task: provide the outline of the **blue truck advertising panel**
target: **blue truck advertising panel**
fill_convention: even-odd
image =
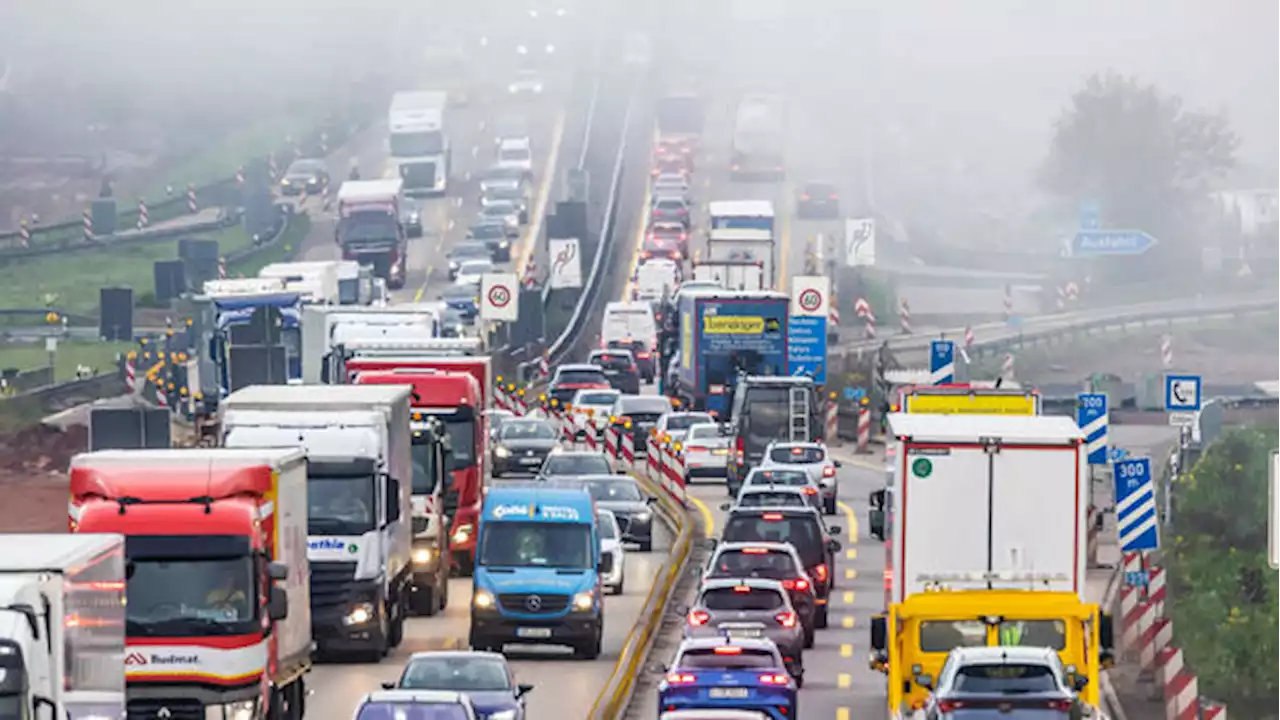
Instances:
[[[717,292],[682,297],[680,307],[680,344],[674,393],[694,409],[714,412],[727,418],[732,399],[734,383],[740,371],[753,375],[786,375],[788,370],[787,349],[789,298],[781,293],[767,292],[745,293]]]

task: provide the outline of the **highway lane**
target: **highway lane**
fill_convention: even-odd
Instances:
[[[518,648],[510,645],[506,650],[518,682],[536,685],[529,699],[527,720],[561,720],[586,717],[609,676],[630,631],[637,622],[647,594],[670,549],[672,536],[659,522],[653,552],[627,552],[623,595],[605,597],[605,631],[603,653],[597,661],[573,660],[557,648]],[[312,693],[308,703],[308,717],[312,720],[345,720],[350,717],[364,693],[380,689],[380,683],[395,681],[412,652],[466,648],[468,640],[471,579],[458,578],[450,580],[448,609],[437,617],[409,619],[403,643],[379,664],[321,664],[314,667],[307,684]]]

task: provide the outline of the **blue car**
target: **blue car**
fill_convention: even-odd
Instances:
[[[435,651],[414,653],[410,658],[397,682],[384,684],[384,689],[449,691],[466,694],[482,720],[525,720],[525,696],[533,689],[532,685],[518,684],[504,656],[498,653],[471,651]]]
[[[728,638],[685,639],[678,649],[674,660],[659,688],[659,714],[692,709],[724,709],[757,711],[774,720],[793,720],[798,717],[798,689],[774,643],[766,639]]]

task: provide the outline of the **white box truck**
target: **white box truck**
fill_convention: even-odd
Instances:
[[[339,329],[349,327],[381,327],[396,326],[425,328],[433,338],[439,335],[439,308],[424,304],[401,304],[393,306],[368,306],[364,307],[342,306],[303,306],[301,318],[302,378],[304,383],[315,384],[334,381],[326,378],[326,370],[332,351],[339,343],[335,341],[359,336],[359,331]]]
[[[286,291],[298,293],[305,304],[340,305],[339,271],[342,266],[356,264],[354,261],[310,261],[306,262],[291,262],[271,263],[261,268],[258,277],[282,280]]]
[[[413,472],[410,421],[410,386],[360,386],[303,385],[299,386],[253,386],[234,392],[223,401],[223,444],[229,448],[301,446],[307,453],[309,506],[308,559],[311,570],[313,635],[323,655],[357,654],[378,660],[400,643],[413,594],[411,487]],[[448,580],[445,572],[436,572],[437,587]]]
[[[0,718],[40,718],[46,720],[123,720],[126,712],[125,683],[125,561],[123,536],[116,534],[0,534]]]
[[[1084,603],[1087,535],[1086,520],[1090,489],[1083,435],[1071,417],[1054,416],[947,415],[890,413],[890,436],[896,458],[891,529],[891,548],[886,576],[892,578],[889,603],[898,603],[929,586],[928,577],[961,575],[1023,578],[1013,581],[990,580],[989,588],[1028,588],[1027,575],[1037,576],[1036,588],[1077,593]]]

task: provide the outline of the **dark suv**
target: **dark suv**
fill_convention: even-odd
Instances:
[[[638,395],[640,391],[640,376],[637,364],[630,350],[616,349],[592,351],[588,359],[589,363],[600,367],[611,386],[622,393]]]
[[[579,390],[588,389],[607,389],[611,387],[603,371],[599,366],[591,364],[569,364],[558,366],[548,386],[548,396],[554,406],[562,407],[570,402]]]
[[[839,533],[842,529],[836,526],[826,527],[818,510],[808,507],[746,507],[736,506],[730,510],[725,522],[721,541],[727,543],[784,543],[793,546],[804,565],[805,572],[811,580],[817,607],[813,624],[818,628],[826,628],[828,619],[828,603],[830,592],[834,584],[834,555],[842,549],[840,543],[831,537]]]
[[[647,455],[651,432],[655,429],[659,418],[673,409],[669,398],[662,396],[623,395],[617,400],[610,412],[610,423],[621,436],[631,435],[636,456]]]

